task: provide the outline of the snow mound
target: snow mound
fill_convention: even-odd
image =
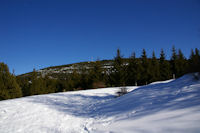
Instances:
[[[186,133],[190,132],[195,133],[200,132],[200,81],[195,80],[191,74],[188,74],[178,79],[169,81],[157,82],[146,86],[138,87],[127,87],[130,93],[117,98],[115,97],[116,93],[119,89],[118,87],[114,88],[108,88],[79,91],[34,96],[10,100],[0,101],[0,133],[59,133],[81,133],[96,132],[137,133],[153,133],[157,132],[168,133]]]

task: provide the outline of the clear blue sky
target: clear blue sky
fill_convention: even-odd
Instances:
[[[171,54],[171,48],[173,44],[177,49],[181,48],[184,54],[188,57],[190,53],[191,48],[200,48],[200,0],[114,0],[0,0],[0,62],[4,62],[8,64],[10,70],[14,69],[16,74],[20,74],[31,71],[35,68],[37,69],[52,66],[72,63],[100,58],[101,59],[112,59],[115,55],[117,48],[120,48],[124,57],[128,57],[134,50],[138,58],[141,54],[142,48],[146,49],[148,55],[149,57],[154,49],[158,57],[162,47],[169,58]]]

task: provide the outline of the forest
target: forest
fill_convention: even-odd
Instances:
[[[136,59],[136,54],[133,52],[129,58],[124,58],[121,53],[120,49],[117,49],[116,55],[112,61],[111,66],[107,68],[102,67],[104,62],[99,60],[91,62],[89,62],[87,67],[83,66],[78,70],[74,69],[72,73],[62,73],[61,75],[52,78],[50,75],[44,75],[34,69],[28,76],[20,75],[16,76],[15,74],[10,72],[8,67],[6,63],[0,62],[0,100],[3,100],[27,96],[60,92],[80,90],[96,88],[100,88],[109,87],[146,85],[152,82],[166,80],[179,77],[187,73],[200,72],[200,50],[196,48],[191,50],[190,58],[186,58],[180,49],[176,50],[176,49],[173,45],[172,50],[171,58],[167,60],[165,53],[163,49],[161,49],[159,57],[156,57],[153,50],[152,55],[148,56],[144,48],[140,57]]]

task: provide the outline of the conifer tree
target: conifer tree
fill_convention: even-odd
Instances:
[[[71,84],[70,82],[71,86],[71,88],[75,89],[80,88],[81,84],[80,86],[81,82],[81,76],[75,68],[73,71],[73,72],[70,77],[71,77],[70,80]]]
[[[56,89],[57,81],[58,80],[52,79],[51,80],[47,74],[44,78],[45,79],[41,79],[43,80],[42,84],[43,82],[43,88],[44,86],[43,93],[54,93],[59,91]]]
[[[22,96],[22,92],[21,89],[17,83],[15,76],[10,73],[9,70],[8,66],[6,64],[2,63],[0,63],[0,100],[4,100],[7,99],[20,97]]]
[[[192,49],[191,52],[191,53],[189,61],[189,72],[200,72],[200,56],[199,51],[196,47],[195,49],[195,53]]]
[[[175,78],[177,76],[178,68],[177,64],[178,56],[176,52],[175,46],[173,46],[172,49],[172,54],[170,62],[171,66],[171,69],[172,73],[174,76]]]
[[[94,82],[97,82],[102,80],[102,71],[101,62],[99,60],[95,61],[93,64],[92,62],[91,71],[91,76]]]
[[[135,52],[133,52],[129,59],[126,73],[126,85],[130,85],[129,86],[133,85],[137,85],[137,83],[140,77],[139,65],[136,59]]]
[[[30,86],[29,79],[26,77],[21,77],[19,76],[15,79],[17,79],[17,82],[21,88],[23,96],[29,96],[30,92]]]
[[[31,75],[31,81],[30,90],[30,94],[28,95],[33,95],[44,94],[45,92],[45,88],[46,90],[45,86],[45,82],[41,76],[42,75],[38,75],[35,69],[34,69]]]
[[[194,64],[194,59],[195,55],[193,49],[191,49],[191,53],[189,59],[188,63],[189,61],[188,72],[192,73],[190,72],[195,72],[193,71],[194,69],[193,70]]]
[[[105,87],[105,82],[103,78],[103,71],[101,63],[98,59],[97,61],[96,61],[91,64],[92,66],[91,67],[90,76],[92,83],[92,88],[96,88]]]
[[[81,81],[80,84],[79,89],[87,89],[92,88],[92,82],[90,78],[89,77],[89,70],[88,70],[86,65],[82,65],[84,66],[81,66],[80,71],[81,69],[81,73],[80,80]]]
[[[159,68],[160,74],[160,80],[165,80],[170,79],[170,66],[168,62],[167,62],[165,58],[165,54],[162,48],[161,50],[159,64],[160,68],[159,66],[160,70]]]
[[[179,48],[178,53],[177,66],[178,70],[177,68],[177,77],[183,76],[186,72],[187,64],[186,58],[184,56],[181,50]]]
[[[150,76],[151,74],[150,78],[151,76],[150,82],[153,82],[159,80],[160,75],[159,68],[159,63],[155,55],[155,53],[153,50],[152,57],[150,67]]]
[[[196,47],[195,50],[195,55],[196,65],[196,69],[195,67],[196,72],[200,72],[200,52]]]
[[[116,86],[123,86],[125,83],[125,70],[124,70],[125,68],[123,62],[122,56],[120,51],[121,50],[117,49],[117,54],[115,58],[114,57],[113,67],[111,75],[112,83]]]
[[[146,84],[150,82],[150,68],[149,59],[148,61],[145,49],[143,49],[141,57],[141,64],[142,68],[141,71],[141,75],[142,75],[140,79],[141,79],[140,83],[142,84]]]

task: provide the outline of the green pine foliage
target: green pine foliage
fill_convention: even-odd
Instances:
[[[155,53],[153,50],[152,57],[150,64],[150,82],[158,81],[160,76],[160,71],[158,70],[160,70],[159,66],[159,62],[155,55]]]
[[[140,79],[140,84],[148,84],[150,81],[150,77],[151,79],[150,74],[150,62],[147,57],[146,52],[145,48],[144,50],[143,48],[141,59],[141,67],[142,65],[141,69],[142,67],[141,71],[141,75],[142,75]]]
[[[159,64],[160,68],[159,66],[160,70],[159,68],[160,74],[160,78],[158,79],[162,80],[166,80],[171,78],[170,65],[168,61],[166,61],[165,56],[164,50],[162,48],[161,50],[159,62]]]
[[[111,75],[112,84],[115,86],[123,86],[125,83],[125,67],[123,59],[121,53],[119,49],[117,49],[117,54],[115,58],[114,59],[113,63],[113,67]]]
[[[177,72],[176,76],[179,77],[183,76],[187,70],[188,64],[186,59],[183,54],[181,50],[179,48],[178,52],[177,63]]]
[[[17,80],[17,82],[19,85],[21,87],[23,96],[29,96],[30,94],[30,87],[29,78],[25,77],[19,77],[18,75]]]
[[[187,73],[196,72],[200,72],[200,52],[197,48],[191,51],[192,52],[188,60],[179,48],[178,52],[173,45],[172,50],[172,54],[170,60],[166,59],[163,49],[161,50],[159,59],[155,56],[155,52],[153,51],[151,58],[148,58],[145,49],[143,49],[142,53],[138,59],[134,53],[128,58],[123,58],[119,49],[117,49],[117,53],[113,60],[98,60],[94,62],[83,62],[75,64],[52,67],[46,69],[54,69],[58,70],[64,67],[70,67],[71,71],[70,72],[56,73],[45,73],[39,72],[35,70],[27,74],[16,76],[10,73],[7,65],[3,63],[0,63],[0,100],[15,98],[23,96],[26,96],[42,94],[53,93],[67,91],[81,90],[85,89],[106,87],[115,86],[125,86],[144,85],[156,81],[171,79],[174,74],[177,78]]]
[[[103,73],[102,65],[100,61],[98,60],[96,61],[91,63],[90,73],[89,74],[90,80],[92,84],[92,88],[99,88],[106,87],[105,82],[105,78],[104,80],[105,74],[106,73]]]
[[[171,71],[173,75],[178,76],[178,70],[179,72],[178,68],[179,70],[178,65],[178,56],[174,45],[172,48],[172,54],[170,62],[171,67]]]
[[[0,63],[0,100],[10,99],[13,98],[17,98],[22,96],[22,92],[20,87],[19,86],[14,75],[10,73],[7,65],[3,63]]]
[[[135,85],[137,85],[138,80],[139,80],[141,75],[140,74],[140,69],[141,67],[136,58],[136,56],[134,52],[133,52],[128,62],[127,68],[126,71],[126,85],[130,86]]]
[[[193,49],[191,50],[191,54],[189,60],[189,67],[188,71],[191,72],[200,72],[200,54],[198,49],[196,48],[194,53]]]

